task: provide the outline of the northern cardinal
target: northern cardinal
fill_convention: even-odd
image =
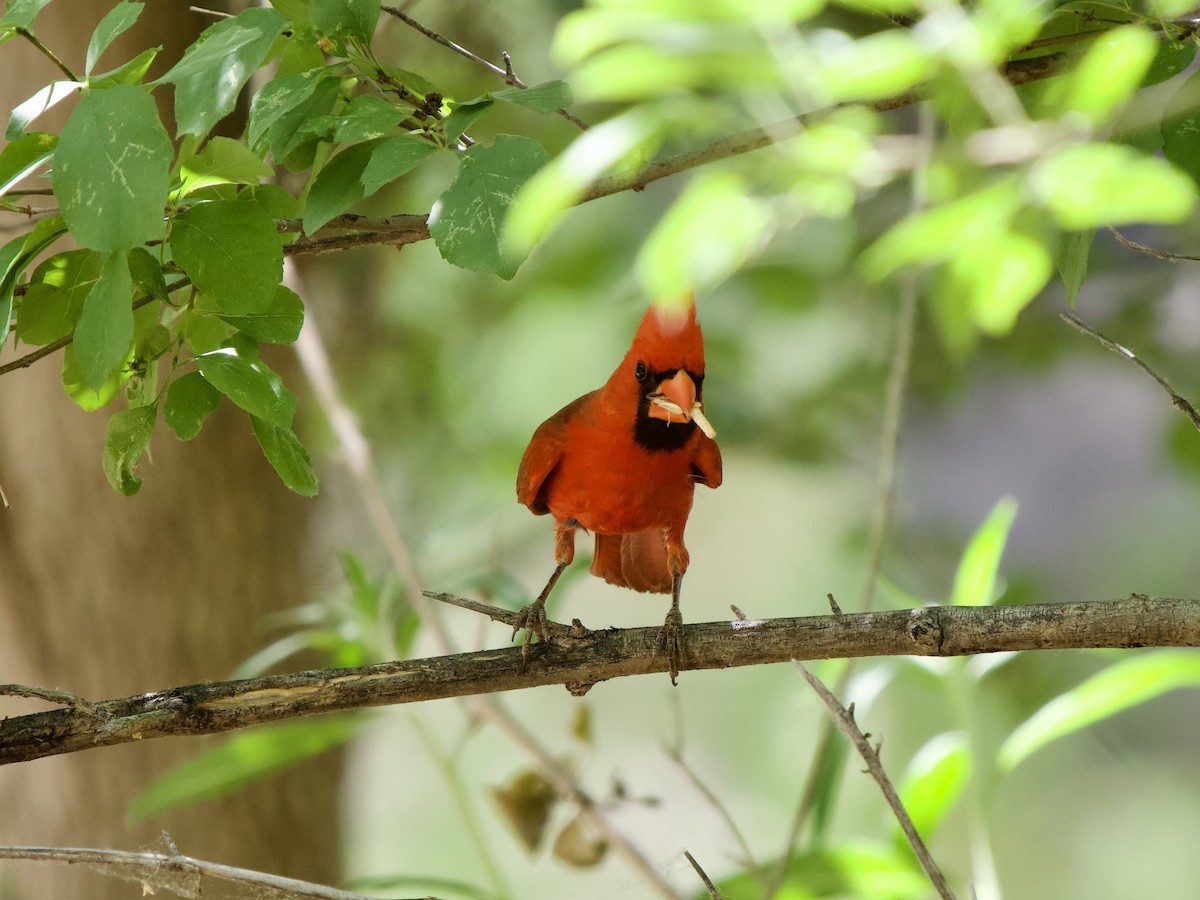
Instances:
[[[517,481],[517,499],[536,515],[554,516],[556,569],[535,601],[520,612],[513,634],[525,627],[525,651],[533,633],[543,642],[548,622],[544,604],[559,577],[573,559],[577,527],[595,534],[595,552],[590,572],[611,583],[644,592],[672,594],[672,605],[656,643],[656,653],[666,647],[674,685],[682,655],[682,618],[679,607],[681,581],[690,561],[683,537],[697,481],[716,489],[722,482],[722,463],[714,432],[703,411],[702,390],[705,367],[702,335],[696,317],[694,297],[687,297],[686,310],[651,307],[644,316],[627,354],[602,388],[582,396],[549,418],[536,430],[520,464]]]

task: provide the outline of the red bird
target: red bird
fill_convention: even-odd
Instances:
[[[672,594],[672,604],[655,648],[668,650],[672,683],[676,681],[682,650],[682,617],[679,609],[680,585],[690,559],[683,538],[696,481],[716,489],[722,482],[722,460],[701,400],[705,367],[702,334],[696,319],[694,297],[687,298],[686,311],[651,307],[643,318],[627,354],[604,386],[567,405],[537,428],[520,464],[516,497],[536,515],[551,514],[555,520],[555,570],[535,602],[521,611],[513,632],[526,628],[525,649],[533,633],[546,640],[545,600],[565,568],[573,561],[576,528],[595,533],[595,548],[591,572],[609,582],[643,592]]]

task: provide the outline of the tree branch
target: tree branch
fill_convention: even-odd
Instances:
[[[205,861],[174,853],[136,852],[83,848],[0,846],[0,859],[81,864],[107,875],[142,885],[143,895],[162,890],[184,897],[197,898],[209,896],[204,887],[215,888],[214,881],[230,887],[239,895],[276,900],[371,900],[364,895],[289,878]]]
[[[595,631],[536,647],[524,670],[519,646],[349,669],[323,669],[237,681],[203,683],[94,703],[101,717],[69,708],[0,719],[0,765],[167,735],[217,733],[298,716],[560,684],[579,694],[605,679],[667,671],[669,661],[655,651],[657,627]],[[684,670],[716,669],[797,660],[891,655],[958,656],[990,652],[1048,649],[1200,646],[1200,601],[1132,596],[1124,600],[1004,607],[938,607],[832,616],[706,623],[687,626]]]

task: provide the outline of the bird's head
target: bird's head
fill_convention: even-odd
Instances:
[[[702,392],[705,365],[702,333],[696,318],[694,297],[689,296],[683,304],[672,306],[651,305],[643,318],[628,352],[608,384],[609,389],[638,397],[635,438],[644,448],[666,450],[680,448],[698,427],[711,438],[715,438],[715,431],[703,413]]]

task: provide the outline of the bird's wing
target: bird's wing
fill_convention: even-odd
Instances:
[[[722,461],[719,448],[715,441],[701,433],[692,462],[693,473],[698,481],[713,489],[719,487],[722,482]]]
[[[545,515],[549,510],[542,490],[548,478],[562,458],[567,448],[566,426],[582,409],[595,391],[577,399],[546,420],[537,428],[520,462],[517,479],[517,500],[537,515]]]

